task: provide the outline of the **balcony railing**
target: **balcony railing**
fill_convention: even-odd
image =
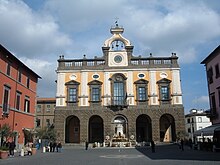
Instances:
[[[112,110],[118,111],[119,110],[123,110],[123,109],[128,107],[128,103],[127,100],[115,100],[111,99],[113,100],[109,101],[109,104],[106,106]]]
[[[65,59],[64,56],[61,56],[59,60],[58,59],[59,64],[58,68],[61,69],[71,69],[75,68],[78,69],[84,67],[88,68],[95,67],[103,68],[108,66],[108,63],[104,60],[107,60],[103,57],[99,57],[101,58],[96,57],[93,59],[88,59],[85,57],[82,59]],[[151,67],[156,66],[156,67],[160,66],[163,67],[167,65],[171,66],[178,66],[178,62],[177,61],[178,57],[174,55],[170,56],[172,57],[145,57],[137,56],[139,57],[131,56],[133,57],[129,58],[128,65],[131,67],[136,67],[136,65],[140,66],[141,67],[147,67],[145,66]]]

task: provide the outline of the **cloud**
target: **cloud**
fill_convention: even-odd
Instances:
[[[203,104],[209,103],[209,97],[207,96],[200,96],[200,97],[193,99],[192,102],[196,104],[199,103],[197,104],[203,103],[201,104],[205,103]]]
[[[90,41],[98,36],[103,38],[103,43],[106,38],[106,33],[112,24],[114,26],[114,18],[119,16],[119,24],[125,26],[125,34],[134,44],[135,48],[134,53],[136,54],[149,55],[150,52],[158,56],[169,56],[172,52],[176,52],[179,57],[181,63],[192,63],[198,60],[199,52],[196,48],[206,42],[220,37],[220,18],[219,14],[216,10],[212,9],[213,5],[207,5],[207,1],[177,1],[173,2],[162,0],[149,1],[138,3],[137,1],[129,0],[115,0],[111,1],[93,0],[89,2],[85,0],[79,1],[74,1],[68,0],[64,3],[58,0],[48,0],[45,6],[45,9],[54,15],[63,29],[73,33],[74,37],[79,34],[87,34],[87,38],[82,35],[80,41],[84,44],[78,48],[89,53],[89,47]],[[92,55],[100,52],[100,45],[96,44],[96,50],[92,49]]]
[[[63,32],[59,31],[59,25],[55,21],[51,15],[46,15],[43,13],[36,13],[24,3],[21,1],[11,1],[5,0],[0,2],[0,13],[1,17],[0,19],[1,23],[0,30],[1,42],[6,46],[10,45],[10,48],[20,56],[27,56],[25,57],[35,56],[49,58],[45,55],[49,55],[57,53],[63,52],[71,46],[73,41],[68,35]]]
[[[54,62],[50,62],[42,60],[36,58],[34,59],[30,59],[26,57],[21,57],[20,60],[31,69],[41,77],[43,79],[39,79],[38,86],[38,88],[37,92],[39,96],[50,97],[55,97],[56,87],[55,81],[56,79],[56,72],[55,74],[56,67]]]
[[[129,22],[132,22],[129,27],[129,32],[133,36],[137,36],[139,41],[146,50],[155,52],[155,54],[162,56],[166,56],[172,52],[177,52],[177,55],[182,59],[181,62],[184,63],[190,63],[195,62],[198,58],[198,50],[195,49],[198,45],[203,44],[208,41],[212,40],[220,36],[220,17],[218,13],[210,8],[209,8],[202,3],[187,3],[183,4],[183,1],[177,1],[180,3],[162,3],[163,6],[159,5],[159,3],[154,5],[151,10],[145,11],[145,9],[141,9],[136,11],[136,7],[133,7],[129,13],[133,13],[129,18]],[[157,10],[158,6],[164,10]]]
[[[93,0],[89,1],[85,0],[75,1],[69,0],[65,0],[64,4],[63,1],[57,0],[48,0],[45,6],[45,10],[48,11],[54,15],[65,30],[67,30],[71,32],[81,32],[86,31],[95,30],[94,27],[97,27],[109,21],[112,23],[117,15],[121,13],[120,11],[124,9],[124,6],[126,6],[126,0],[119,0],[121,1],[115,0],[108,1],[98,0]]]

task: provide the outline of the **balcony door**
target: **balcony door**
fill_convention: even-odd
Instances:
[[[111,80],[111,85],[112,89],[111,94],[112,92],[112,105],[117,106],[122,106],[126,104],[126,80],[127,78],[122,74],[115,74],[115,76],[114,74],[110,80]]]

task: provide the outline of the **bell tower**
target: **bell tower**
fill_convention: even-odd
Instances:
[[[124,38],[122,35],[124,31],[124,28],[119,26],[116,21],[115,27],[112,27],[110,30],[112,36],[104,42],[104,46],[102,48],[106,62],[109,67],[123,67],[128,66],[133,51],[133,47],[128,39]]]

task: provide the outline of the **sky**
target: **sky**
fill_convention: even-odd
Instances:
[[[208,88],[207,87],[205,66],[199,63],[204,59],[220,44],[220,0],[126,0],[79,0],[81,1],[66,0],[0,0],[0,43],[35,72],[43,78],[38,81],[37,95],[40,97],[55,97],[56,93],[56,77],[57,61],[60,55],[64,55],[68,59],[72,59],[83,58],[84,53],[88,59],[96,56],[102,57],[102,47],[105,40],[111,37],[110,28],[114,25],[116,20],[118,20],[119,25],[124,27],[124,31],[123,36],[130,40],[134,48],[133,52],[134,56],[142,55],[147,57],[151,52],[156,58],[157,56],[170,57],[172,52],[175,52],[179,58],[179,62],[181,70],[181,83],[185,113],[186,115],[192,108],[209,110]]]

